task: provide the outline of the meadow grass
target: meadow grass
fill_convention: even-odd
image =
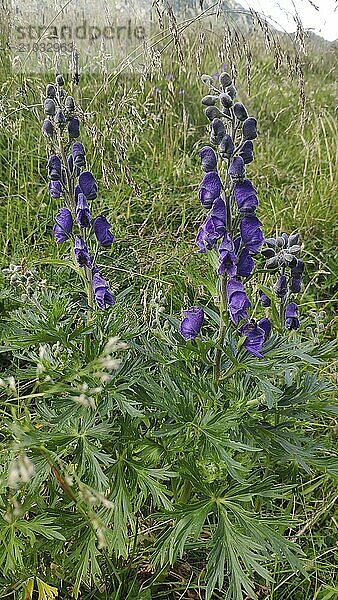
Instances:
[[[202,64],[198,66],[192,43],[188,59],[181,65],[167,53],[163,55],[162,70],[147,77],[122,74],[117,78],[103,81],[103,92],[94,97],[101,80],[94,76],[83,76],[79,89],[75,89],[84,111],[82,117],[87,126],[83,141],[100,185],[99,206],[110,216],[117,239],[113,253],[105,261],[105,270],[116,289],[133,286],[131,294],[136,299],[134,319],[142,318],[148,300],[161,288],[166,293],[170,310],[177,313],[186,299],[193,303],[207,297],[208,265],[194,249],[196,230],[202,218],[196,190],[201,177],[198,149],[208,141],[207,124],[199,101],[204,89],[199,77],[200,72],[217,72],[222,65],[215,48],[210,43],[200,57]],[[300,302],[302,314],[311,322],[310,309],[327,311],[325,336],[332,336],[335,304],[337,300],[334,233],[337,212],[336,143],[334,56],[332,52],[302,57],[306,99],[300,103],[299,82],[283,65],[276,73],[273,57],[258,47],[251,66],[250,78],[246,80],[247,64],[241,58],[236,65],[240,82],[240,98],[258,119],[260,135],[256,148],[256,160],[249,168],[261,201],[259,211],[266,236],[279,232],[299,230],[304,244],[304,256],[308,266]],[[63,279],[62,268],[51,262],[64,254],[52,239],[52,225],[59,201],[50,199],[46,187],[46,146],[40,132],[41,95],[49,76],[12,76],[3,69],[1,76],[3,103],[1,123],[0,220],[1,267],[24,261],[37,266],[50,286],[56,289]],[[332,502],[336,496],[333,472],[294,477],[298,487],[297,503],[287,508],[294,515],[301,505],[307,519],[300,524],[298,539],[308,558],[308,582],[287,571],[276,573],[277,581],[271,599],[327,600],[337,597],[335,559],[337,520],[333,517]],[[190,574],[200,558],[193,556],[168,575],[166,583],[153,598],[184,598]],[[318,433],[326,430],[334,448],[336,441],[334,423],[318,422]],[[207,285],[195,285],[202,271]],[[173,80],[167,81],[165,73],[173,73]]]

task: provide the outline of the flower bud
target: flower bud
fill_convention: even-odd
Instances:
[[[64,80],[62,75],[57,75],[56,78],[56,82],[58,86],[63,87],[64,85]]]
[[[72,139],[79,137],[80,133],[80,126],[79,119],[76,117],[75,117],[71,119],[68,124],[68,129],[69,137]]]
[[[270,307],[271,305],[271,301],[269,297],[260,289],[258,291],[260,298],[261,303],[263,307]]]
[[[276,283],[274,287],[274,291],[277,297],[282,298],[287,294],[287,279],[285,275],[281,275]]]
[[[57,109],[54,119],[55,123],[60,127],[60,129],[65,127],[66,123],[66,119],[61,109]]]
[[[204,74],[202,74],[201,79],[203,83],[209,86],[211,86],[213,83],[213,79],[210,75]]]
[[[265,243],[269,246],[274,248],[275,246],[276,248],[276,242],[275,238],[265,238]]]
[[[219,149],[222,159],[230,159],[234,152],[235,146],[233,141],[230,135],[226,134],[225,134],[222,139],[219,145]]]
[[[245,178],[245,169],[244,162],[242,158],[238,156],[236,156],[232,162],[229,168],[228,172],[232,179],[236,181],[240,180],[244,178]]]
[[[300,252],[301,248],[301,246],[296,244],[289,247],[288,250],[290,254],[296,254]]]
[[[276,256],[267,260],[266,265],[265,265],[267,269],[272,270],[278,268],[279,264],[279,260],[277,256]]]
[[[299,244],[299,240],[300,236],[299,233],[294,233],[296,234],[291,234],[289,237],[289,246],[292,246],[296,244]]]
[[[275,256],[275,253],[273,249],[271,248],[264,248],[261,252],[261,253],[266,259],[271,258]]]
[[[55,88],[53,84],[48,84],[46,87],[46,96],[49,98],[55,98],[56,94],[56,92]]]
[[[65,106],[66,110],[70,111],[74,111],[75,109],[75,105],[74,100],[72,96],[67,96],[65,100]]]
[[[239,154],[243,159],[245,164],[249,164],[250,163],[254,160],[253,145],[252,141],[250,140],[246,140],[242,145],[240,149]]]
[[[218,100],[218,96],[208,95],[206,96],[204,96],[201,101],[203,105],[207,106],[211,106],[215,105],[216,101]]]
[[[204,146],[200,151],[201,165],[204,172],[210,172],[217,171],[217,157],[215,151],[209,146]]]
[[[206,115],[210,120],[211,121],[216,118],[222,118],[223,116],[220,110],[215,106],[209,106],[205,109],[205,113]]]
[[[256,138],[257,138],[257,120],[253,117],[249,117],[244,121],[243,126],[243,135],[244,139],[248,140],[252,140]]]
[[[211,143],[216,145],[220,144],[226,132],[225,133],[225,128],[224,124],[222,120],[218,118],[214,118],[210,125],[210,139]]]
[[[295,267],[297,264],[297,258],[291,254],[289,253],[285,253],[283,257],[284,261],[284,264],[291,268]]]
[[[276,247],[280,249],[284,247],[284,243],[285,243],[283,238],[281,237],[277,237],[276,240]]]
[[[45,114],[52,116],[54,116],[56,111],[56,106],[53,100],[54,99],[47,98],[44,102],[44,110]]]
[[[237,94],[237,90],[233,84],[229,86],[228,86],[225,91],[232,99],[233,101]]]
[[[48,137],[53,137],[54,131],[54,129],[52,123],[49,119],[45,119],[42,126],[42,134]]]
[[[284,247],[286,247],[288,245],[289,239],[288,235],[284,232],[281,235],[282,239],[283,237],[284,243]]]
[[[232,81],[231,77],[228,72],[224,72],[220,75],[219,80],[224,90],[225,91],[227,87],[232,85]]]
[[[222,93],[219,97],[221,102],[224,107],[224,108],[228,108],[232,107],[233,103],[232,99],[230,95],[226,93]]]
[[[248,113],[245,107],[242,103],[238,102],[236,102],[233,107],[234,113],[238,120],[243,121],[245,121],[248,117]]]

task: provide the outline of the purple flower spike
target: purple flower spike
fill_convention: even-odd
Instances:
[[[203,171],[207,173],[210,172],[217,171],[217,157],[215,151],[209,146],[204,146],[200,151],[201,164]]]
[[[236,182],[234,188],[234,195],[238,208],[241,213],[254,213],[258,205],[258,200],[255,189],[249,179],[245,179],[241,182]]]
[[[254,322],[249,322],[244,324],[241,328],[241,334],[246,337],[244,344],[244,346],[248,352],[255,356],[259,358],[263,358],[262,351],[263,346],[265,339],[265,333],[264,329]]]
[[[260,298],[261,303],[263,307],[270,307],[271,305],[271,301],[269,297],[260,289],[258,291]]]
[[[259,327],[264,330],[265,338],[266,341],[271,332],[272,326],[270,321],[267,317],[263,317],[265,318],[260,319],[257,324],[258,326]]]
[[[218,274],[222,276],[225,272],[229,277],[234,277],[236,274],[236,255],[233,242],[226,232],[223,239],[223,240],[219,247],[219,263]]]
[[[102,277],[98,271],[93,275],[93,279],[92,281],[95,298],[97,304],[99,308],[103,309],[103,310],[115,304],[114,298],[109,289],[109,285],[107,281]]]
[[[80,133],[80,123],[78,117],[74,117],[69,121],[68,125],[68,129],[69,137],[72,139],[79,137]]]
[[[235,181],[240,181],[244,179],[245,177],[245,167],[243,159],[241,156],[236,156],[230,166],[228,171],[231,178]]]
[[[60,198],[61,194],[61,190],[62,190],[60,181],[53,181],[53,180],[49,182],[48,187],[51,197],[56,199]]]
[[[77,167],[81,167],[85,166],[85,150],[83,144],[80,142],[75,142],[72,147],[72,151],[71,151],[74,163]]]
[[[81,267],[87,266],[89,268],[93,267],[92,266],[92,262],[89,254],[88,249],[84,241],[80,236],[76,236],[74,252],[75,254],[76,260]]]
[[[243,136],[245,140],[252,140],[256,138],[257,138],[257,120],[253,117],[249,117],[244,121],[243,126]]]
[[[243,144],[239,152],[239,157],[240,155],[243,159],[244,163],[247,164],[251,163],[254,159],[253,146],[253,144],[251,140],[246,140]]]
[[[285,325],[287,330],[297,329],[300,327],[299,310],[297,304],[293,302],[291,302],[286,306],[285,313]]]
[[[207,173],[204,177],[201,183],[199,191],[199,198],[204,208],[211,208],[214,201],[220,196],[222,184],[221,180],[217,172],[213,171]]]
[[[110,232],[111,226],[105,216],[100,216],[95,219],[94,224],[94,232],[98,242],[103,246],[107,248],[111,247],[115,239],[114,235]]]
[[[203,309],[199,307],[194,306],[184,311],[183,310],[184,317],[180,325],[180,332],[182,336],[185,340],[193,340],[199,335],[204,319],[204,313]]]
[[[239,280],[233,278],[228,280],[227,285],[227,292],[229,311],[231,319],[236,326],[241,319],[248,319],[248,315],[247,311],[251,304],[245,293],[243,285]]]
[[[72,215],[69,209],[62,207],[56,217],[56,223],[53,229],[53,234],[56,239],[57,243],[63,243],[69,239],[69,234],[71,233],[73,225],[73,220]]]
[[[242,219],[240,225],[240,230],[241,236],[243,243],[249,252],[256,254],[263,243],[264,239],[263,234],[261,228],[261,223],[256,216],[252,215],[253,216],[247,216]]]
[[[91,217],[88,204],[85,196],[80,192],[77,199],[76,212],[76,220],[80,227],[85,228],[89,227],[91,223]]]
[[[51,180],[56,181],[60,181],[62,177],[62,171],[61,162],[60,158],[56,155],[52,155],[49,159],[48,163],[47,164],[47,168],[48,178]]]
[[[79,177],[79,185],[83,194],[85,195],[88,200],[92,200],[96,198],[98,189],[97,183],[94,177],[90,171],[83,171]]]
[[[255,265],[254,261],[247,248],[244,248],[239,255],[238,259],[237,270],[237,275],[241,277],[249,277],[251,274],[253,270]]]

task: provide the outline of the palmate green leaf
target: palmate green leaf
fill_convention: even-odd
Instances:
[[[72,554],[73,571],[75,576],[73,592],[75,598],[78,598],[80,592],[81,584],[84,583],[89,586],[91,582],[101,577],[101,568],[99,564],[99,558],[101,554],[100,550],[98,550],[96,537],[92,530],[87,528],[86,532],[82,530],[80,537],[75,543],[75,549]]]
[[[37,584],[39,597],[38,600],[55,600],[58,596],[58,589],[53,586],[48,585],[48,584],[37,577],[36,578],[36,582]]]

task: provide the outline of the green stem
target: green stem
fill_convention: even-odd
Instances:
[[[219,332],[217,342],[217,346],[215,354],[214,371],[214,381],[217,387],[221,374],[221,370],[222,348],[224,343],[224,339],[226,330],[224,318],[224,312],[226,308],[226,277],[222,274],[219,279],[220,281],[221,294],[220,311],[220,321]]]

